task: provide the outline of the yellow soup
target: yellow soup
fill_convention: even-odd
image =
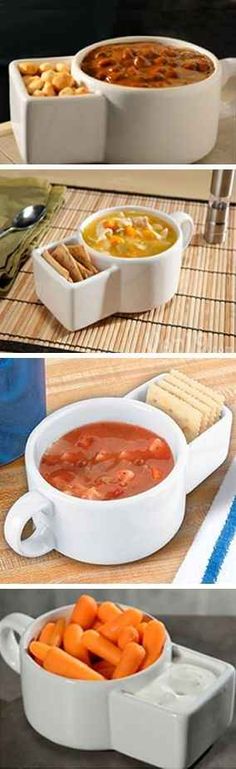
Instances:
[[[86,243],[94,249],[115,257],[126,258],[148,257],[159,254],[171,247],[176,241],[177,237],[174,229],[169,223],[154,215],[148,214],[144,211],[122,211],[109,212],[101,217],[95,219],[83,229],[83,236]]]

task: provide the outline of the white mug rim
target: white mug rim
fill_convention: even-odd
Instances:
[[[159,262],[168,258],[180,244],[180,241],[182,237],[181,227],[171,214],[163,212],[159,209],[152,209],[151,207],[138,205],[118,205],[99,210],[92,213],[83,220],[79,226],[79,233],[85,245],[90,251],[94,257],[105,259],[111,264],[115,264],[116,260],[120,263],[131,264],[143,264],[153,262],[155,260]],[[114,256],[104,251],[98,251],[88,244],[84,237],[83,232],[85,226],[86,226],[95,219],[102,217],[107,214],[117,211],[124,211],[132,210],[147,213],[163,219],[171,224],[177,235],[176,241],[168,248],[165,251],[145,257],[140,255],[139,257],[126,257]]]
[[[83,48],[77,52],[72,60],[72,66],[74,61],[80,72],[82,77],[86,76],[91,85],[101,83],[101,89],[107,90],[114,88],[118,91],[123,92],[136,93],[156,93],[160,94],[178,92],[184,88],[200,88],[205,82],[210,81],[218,74],[219,66],[219,59],[209,50],[194,43],[174,37],[149,35],[137,35],[110,38],[93,43]],[[176,47],[187,47],[207,56],[214,65],[214,70],[209,76],[199,81],[185,85],[173,86],[166,86],[164,89],[155,87],[147,88],[139,86],[125,86],[121,84],[109,83],[98,79],[88,74],[82,69],[81,65],[85,57],[90,51],[103,45],[130,42],[142,42],[140,41],[158,42]]]
[[[62,613],[66,611],[72,610],[75,604],[73,603],[64,605],[48,611],[36,618],[32,618],[32,622],[25,630],[20,639],[19,645],[20,647],[20,652],[32,667],[32,670],[36,671],[44,677],[53,677],[56,681],[61,680],[61,686],[65,682],[67,686],[80,686],[84,688],[90,685],[90,686],[103,687],[106,683],[109,688],[120,687],[121,679],[115,679],[100,681],[89,681],[60,676],[45,670],[32,658],[28,651],[28,645],[33,638],[28,638],[33,629],[33,625],[39,621],[37,620],[45,620],[49,621],[55,614],[60,616],[60,612]],[[171,639],[166,629],[166,640],[160,657],[146,669],[141,670],[134,674],[126,677],[122,680],[136,680],[138,676],[145,673],[146,670],[150,670],[162,660],[166,648],[166,644],[171,644]],[[132,608],[132,605],[123,605],[116,601],[116,605],[122,608]],[[144,611],[143,613],[151,619],[155,619],[155,617]]]

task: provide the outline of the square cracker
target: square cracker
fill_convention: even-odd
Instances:
[[[198,388],[198,382],[186,376],[186,381],[180,376],[178,371],[172,370],[171,372],[165,375],[165,380],[180,388],[183,391],[198,399],[201,403],[208,407],[209,411],[211,410],[213,414],[217,415],[219,411],[219,406],[213,398],[207,393]]]
[[[212,408],[202,402],[195,394],[193,389],[188,388],[188,390],[183,388],[183,387],[178,381],[173,384],[173,382],[169,380],[168,376],[164,377],[158,381],[158,385],[163,389],[174,395],[182,401],[196,409],[201,412],[201,419],[200,432],[204,431],[209,426],[213,423],[214,414]]]
[[[195,380],[188,379],[187,383],[173,373],[165,374],[164,381],[175,387],[178,387],[180,391],[180,397],[187,401],[187,394],[192,400],[188,401],[201,410],[203,415],[202,430],[206,429],[216,422],[219,418],[221,413],[221,409],[217,403],[208,396],[210,395],[201,392],[195,385]]]
[[[186,386],[194,386],[195,391],[198,391],[200,398],[200,393],[202,398],[209,398],[210,401],[215,403],[218,408],[221,411],[224,404],[225,400],[224,396],[220,393],[205,385],[204,385],[197,380],[191,378],[179,371],[175,369],[171,369],[170,374],[174,375],[179,379],[183,381]]]
[[[190,442],[199,435],[201,426],[202,415],[200,411],[192,406],[183,401],[179,398],[160,387],[157,383],[153,382],[148,386],[147,403],[161,409],[176,421],[176,422],[183,431],[187,441]]]

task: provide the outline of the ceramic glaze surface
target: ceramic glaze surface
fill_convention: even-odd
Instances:
[[[66,606],[43,615],[35,620],[27,616],[19,614],[13,614],[3,619],[0,625],[0,649],[7,663],[21,674],[21,679],[23,702],[26,717],[33,728],[43,736],[56,743],[72,748],[90,750],[106,750],[112,748],[109,717],[109,699],[113,691],[121,691],[124,686],[124,680],[118,679],[111,681],[81,681],[69,679],[47,672],[31,659],[27,651],[30,641],[37,636],[45,623],[62,616],[68,618],[71,614],[72,606]],[[163,652],[157,662],[139,673],[129,676],[129,690],[135,692],[141,685],[149,682],[160,673],[165,664],[171,660],[171,643],[168,635]],[[14,632],[21,634],[20,649],[15,639]]]
[[[160,547],[174,535],[183,520],[186,495],[186,472],[188,453],[186,441],[182,432],[171,418],[162,412],[140,403],[117,397],[94,399],[73,404],[62,409],[47,417],[32,434],[27,444],[25,456],[29,493],[16,502],[7,516],[5,527],[5,536],[9,544],[21,554],[29,557],[36,556],[55,548],[64,554],[77,559],[93,563],[123,563],[144,557]],[[174,467],[167,477],[156,486],[140,494],[126,498],[107,501],[96,501],[69,496],[50,485],[41,475],[39,471],[40,460],[45,450],[59,437],[73,428],[95,421],[99,422],[107,417],[108,412],[112,421],[122,421],[152,430],[161,435],[170,447],[174,458]],[[26,522],[32,516],[38,531],[31,537],[25,540],[20,539],[22,528]]]
[[[236,59],[228,59],[218,61],[214,55],[205,49],[182,40],[167,37],[141,36],[129,36],[102,41],[85,48],[74,57],[72,64],[72,73],[77,81],[84,79],[87,85],[106,99],[107,107],[107,122],[105,156],[106,162],[149,163],[189,163],[201,159],[212,150],[216,142],[221,105],[221,96],[222,86],[236,71]],[[171,46],[179,48],[190,48],[196,56],[206,56],[210,60],[213,71],[211,75],[205,79],[187,86],[161,88],[129,87],[99,80],[83,71],[83,61],[102,45],[124,44],[129,47],[138,43]],[[234,113],[233,103],[230,109]]]

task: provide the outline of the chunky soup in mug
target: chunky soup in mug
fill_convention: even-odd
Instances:
[[[187,85],[203,80],[210,76],[214,70],[214,65],[209,57],[191,48],[177,47],[153,41],[142,42],[105,44],[91,50],[82,61],[81,68],[85,73],[99,80],[113,84],[132,87],[153,88],[160,88]]]
[[[95,218],[83,230],[83,237],[85,241],[89,246],[98,251],[105,252],[112,256],[127,258],[148,257],[158,254],[168,249],[176,242],[177,238],[175,230],[167,221],[163,220],[155,215],[148,214],[144,211],[124,211],[108,212],[100,218]]]
[[[42,456],[40,464],[40,472],[46,481],[61,491],[73,496],[91,500],[109,500],[136,495],[149,489],[161,482],[171,471],[174,465],[174,459],[170,448],[166,441],[153,432],[142,427],[126,423],[106,421],[87,424],[66,434],[53,443]]]

